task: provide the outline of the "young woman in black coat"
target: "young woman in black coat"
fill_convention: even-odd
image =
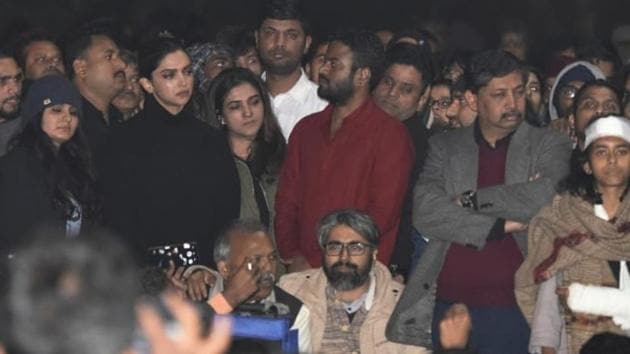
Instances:
[[[189,103],[193,92],[193,77],[190,59],[177,40],[166,38],[158,38],[141,50],[139,56],[140,84],[147,93],[144,109],[132,120],[112,133],[109,145],[107,161],[103,181],[105,203],[104,208],[106,223],[130,244],[141,262],[146,261],[147,248],[196,241],[201,263],[210,263],[215,236],[234,219],[238,218],[240,193],[238,175],[225,136],[195,118]]]
[[[22,107],[22,114],[25,125],[22,133],[11,140],[9,153],[0,159],[0,251],[3,257],[7,256],[31,234],[42,229],[49,230],[51,235],[79,236],[86,227],[100,220],[100,201],[95,186],[95,177],[90,157],[81,129],[82,108],[80,95],[73,85],[64,77],[57,75],[51,75],[35,81],[30,88]]]

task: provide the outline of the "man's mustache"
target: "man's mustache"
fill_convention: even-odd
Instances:
[[[343,266],[344,266],[351,269],[356,271],[358,270],[358,266],[355,264],[349,262],[345,262],[339,261],[332,265],[331,269],[337,269]]]
[[[501,118],[503,119],[511,117],[513,117],[521,119],[523,115],[520,111],[514,110],[513,110],[506,112],[502,113]]]
[[[11,96],[10,96],[6,98],[2,101],[2,104],[4,104],[11,100],[16,100],[19,104],[21,96],[16,94]]]
[[[139,96],[133,91],[131,90],[124,90],[118,95],[121,96],[126,96],[134,99]]]

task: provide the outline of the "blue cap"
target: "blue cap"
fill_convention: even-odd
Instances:
[[[77,114],[80,119],[83,117],[81,94],[70,81],[61,75],[48,75],[33,82],[29,88],[25,99],[22,105],[22,118],[24,123],[28,122],[48,107],[60,104],[68,104],[72,106],[77,110]]]

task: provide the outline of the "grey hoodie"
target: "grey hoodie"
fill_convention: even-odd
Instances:
[[[554,99],[559,93],[559,89],[558,84],[562,81],[563,77],[573,69],[578,66],[582,66],[589,70],[593,76],[597,79],[605,79],[604,75],[599,68],[592,64],[588,62],[584,61],[578,61],[573,63],[572,63],[563,68],[557,76],[552,88],[548,104],[550,120],[553,121],[559,118],[557,110],[554,104]]]

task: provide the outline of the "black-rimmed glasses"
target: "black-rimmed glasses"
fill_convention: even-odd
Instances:
[[[429,104],[431,108],[436,109],[447,109],[453,102],[453,98],[449,97],[444,97],[437,100],[432,100]]]
[[[372,245],[363,242],[355,241],[344,243],[337,241],[330,241],[324,245],[324,250],[327,256],[338,256],[342,254],[345,248],[350,256],[360,256],[364,254],[366,250],[373,247]]]

